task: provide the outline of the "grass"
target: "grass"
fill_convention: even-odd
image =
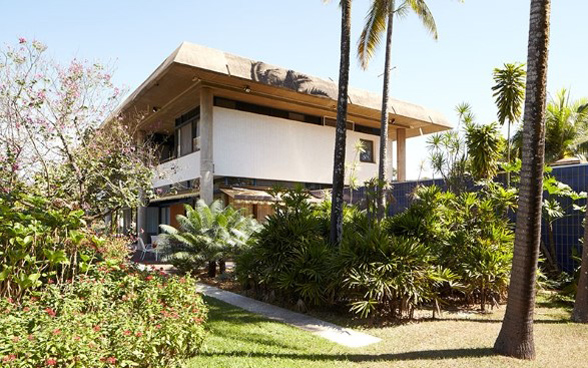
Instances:
[[[211,298],[205,298],[210,307],[209,332],[201,355],[189,361],[188,366],[192,368],[201,367],[305,367],[474,367],[586,367],[585,347],[588,342],[588,326],[569,322],[569,308],[542,300],[538,302],[536,313],[535,335],[537,354],[537,361],[522,361],[494,355],[492,351],[492,346],[500,328],[504,307],[491,314],[464,313],[445,313],[443,319],[409,323],[386,327],[364,328],[363,331],[384,339],[380,343],[357,349],[346,348],[282,323],[273,322]]]

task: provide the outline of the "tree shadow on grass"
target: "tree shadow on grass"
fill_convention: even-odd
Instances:
[[[451,322],[461,322],[468,323],[466,322],[477,323],[501,323],[504,321],[501,319],[476,319],[472,318],[468,319],[464,318],[445,318],[435,319],[429,318],[431,319],[423,319],[419,321],[423,323],[442,322],[448,321]],[[538,319],[534,320],[534,324],[567,324],[572,322],[569,320],[561,319]]]
[[[492,348],[464,348],[462,349],[428,350],[389,354],[332,354],[278,353],[252,352],[239,351],[227,352],[204,352],[200,355],[212,357],[218,356],[241,357],[268,358],[277,358],[297,360],[330,361],[374,362],[377,361],[400,361],[423,360],[433,360],[450,359],[469,358],[493,356],[496,355]]]

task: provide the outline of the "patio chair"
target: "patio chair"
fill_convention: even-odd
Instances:
[[[145,257],[146,253],[154,253],[157,261],[157,250],[152,247],[152,244],[148,244],[146,245],[141,237],[139,237],[138,240],[138,250],[142,252],[141,258],[139,259],[143,260]]]

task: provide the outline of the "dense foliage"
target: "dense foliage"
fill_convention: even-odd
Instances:
[[[37,367],[44,366],[67,367],[171,367],[179,365],[180,360],[197,354],[204,337],[204,323],[206,316],[206,308],[193,286],[193,280],[188,278],[167,277],[130,268],[124,264],[114,265],[102,262],[95,270],[77,277],[65,284],[51,284],[41,291],[30,294],[19,302],[6,298],[0,299],[0,355],[3,367]]]
[[[216,263],[220,263],[220,273],[224,273],[224,264],[226,259],[236,254],[240,248],[246,244],[249,238],[258,226],[255,220],[230,206],[225,207],[222,201],[215,201],[209,207],[204,201],[200,200],[195,207],[185,205],[186,215],[178,215],[177,220],[180,225],[178,229],[168,225],[160,225],[165,233],[162,237],[163,252],[172,264],[182,272],[193,272],[206,263],[209,262],[209,276],[214,277],[216,273]]]
[[[83,210],[73,210],[60,200],[50,201],[41,197],[14,192],[10,195],[0,195],[0,296],[18,299],[29,289],[38,287],[47,282],[62,282],[87,267],[87,263],[96,252],[95,249],[100,240],[86,231],[84,227]]]
[[[379,221],[368,212],[348,207],[342,243],[336,247],[327,242],[328,217],[323,212],[328,206],[316,206],[308,202],[308,198],[302,191],[291,191],[282,195],[282,203],[276,204],[274,213],[255,236],[253,244],[237,258],[237,277],[244,286],[261,297],[301,307],[346,304],[354,312],[364,317],[371,314],[382,314],[397,317],[411,316],[417,307],[429,305],[438,310],[445,303],[479,303],[483,311],[488,304],[494,305],[505,296],[510,269],[513,235],[507,212],[514,204],[514,193],[494,184],[488,183],[476,193],[455,194],[441,191],[438,187],[420,187],[415,191],[413,205],[404,213]]]
[[[162,273],[153,273],[141,271],[130,265],[128,260],[130,239],[99,236],[86,227],[83,210],[74,210],[63,200],[49,200],[14,190],[0,196],[0,357],[1,367],[106,367],[115,365],[125,367],[168,367],[178,365],[181,359],[196,355],[203,340],[206,309],[190,278],[167,277]]]

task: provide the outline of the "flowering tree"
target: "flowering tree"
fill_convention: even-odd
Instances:
[[[95,219],[118,209],[138,205],[139,191],[146,191],[150,188],[151,168],[154,163],[153,151],[145,144],[137,145],[133,137],[137,121],[124,121],[112,114],[121,99],[121,90],[113,85],[109,68],[100,64],[75,59],[66,65],[62,65],[49,58],[46,53],[46,46],[39,42],[20,38],[17,45],[0,48],[0,169],[0,191],[6,193],[13,191],[20,185],[28,185],[43,196],[62,198],[77,208],[83,209],[89,219]]]

